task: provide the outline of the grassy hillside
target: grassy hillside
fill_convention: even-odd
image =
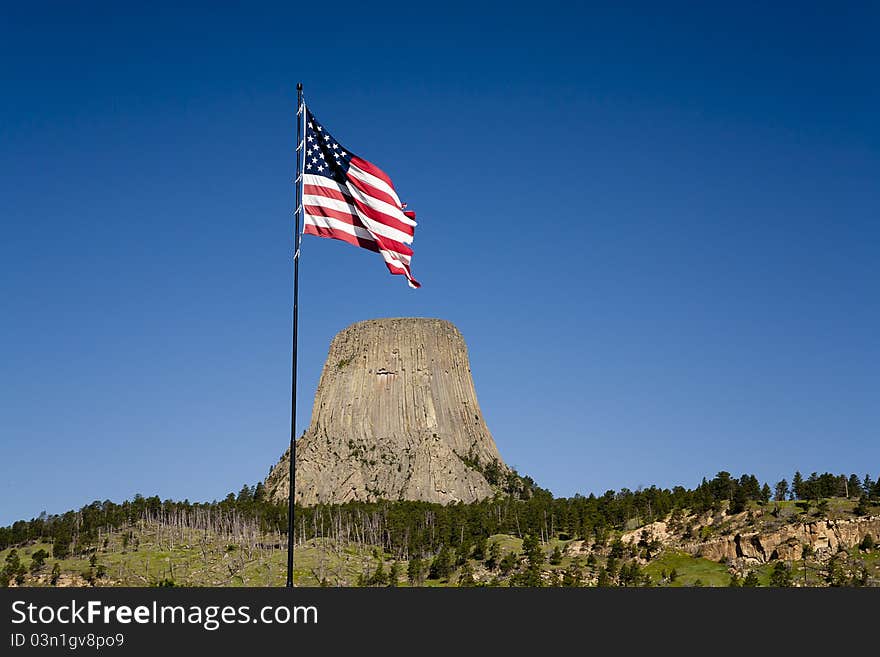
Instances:
[[[19,585],[13,575],[10,586],[283,586],[285,578],[286,542],[280,533],[247,536],[246,540],[231,541],[228,537],[168,524],[140,522],[118,531],[101,534],[94,547],[59,560],[51,556],[52,544],[39,540],[0,551],[0,565],[18,562]],[[396,571],[396,585],[438,587],[470,585],[508,586],[520,584],[531,563],[524,549],[524,539],[508,534],[490,535],[477,559],[472,548],[466,560],[451,549],[449,572],[432,577],[431,566],[436,557],[424,559],[422,572],[408,578],[411,560],[397,558],[372,546],[352,542],[343,545],[331,539],[311,539],[296,547],[294,581],[299,586],[390,585],[389,575]],[[670,543],[646,554],[634,543],[622,543],[633,531],[610,533],[602,542],[554,538],[541,543],[536,557],[541,585],[624,585],[675,587],[692,586],[723,587],[732,582],[730,565],[701,558]],[[855,546],[836,555],[837,567],[846,574],[838,584],[851,585],[866,574],[866,585],[880,585],[880,549],[865,550]],[[803,585],[805,564],[808,586],[829,585],[831,575],[828,563],[809,559],[788,564],[793,585]],[[753,566],[759,586],[770,585],[773,562]],[[833,505],[838,519],[847,516],[847,504],[841,500]],[[34,568],[34,555],[42,550],[51,555]],[[494,562],[490,554],[496,544]]]
[[[750,474],[736,478],[723,471],[693,489],[656,487],[558,499],[534,486],[526,496],[501,494],[470,504],[442,504],[400,500],[297,507],[293,534],[297,543],[295,582],[300,585],[354,586],[358,585],[481,586],[725,586],[741,582],[751,585],[880,586],[876,540],[880,540],[880,484],[868,477],[812,473],[806,480],[797,472],[790,487],[783,479],[773,491]],[[280,586],[286,572],[287,507],[268,498],[261,483],[219,501],[196,503],[139,496],[121,503],[98,501],[60,515],[44,515],[0,528],[0,585],[51,586]]]

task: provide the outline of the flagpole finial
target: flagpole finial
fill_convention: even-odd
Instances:
[[[298,91],[302,91],[303,87],[302,83],[301,82],[296,84],[297,88]]]

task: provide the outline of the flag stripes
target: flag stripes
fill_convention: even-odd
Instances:
[[[412,277],[410,266],[413,250],[409,245],[413,242],[415,226],[415,213],[405,210],[390,179],[379,167],[348,152],[317,122],[311,112],[307,110],[306,146],[302,198],[304,222],[303,233],[338,240],[379,253],[391,273],[404,275],[411,287],[420,287],[419,283]]]

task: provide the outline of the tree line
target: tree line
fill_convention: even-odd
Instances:
[[[760,502],[847,497],[860,499],[863,512],[868,499],[880,500],[880,483],[868,477],[813,473],[807,477],[796,471],[790,483],[784,478],[772,488],[748,473],[736,478],[724,470],[690,490],[684,487],[608,490],[604,494],[555,499],[551,493],[534,485],[527,497],[499,493],[493,498],[470,504],[459,503],[446,505],[414,501],[382,501],[296,507],[294,537],[297,544],[317,538],[331,538],[341,544],[358,543],[379,547],[399,559],[428,558],[445,549],[469,550],[494,533],[536,537],[543,542],[555,537],[601,540],[611,531],[663,519],[676,510],[700,513],[727,507],[732,513],[744,510],[749,501]],[[51,515],[44,513],[30,521],[21,520],[0,529],[0,550],[38,539],[52,543],[54,558],[83,553],[96,543],[100,534],[125,528],[143,520],[166,517],[211,519],[210,526],[223,526],[223,518],[245,518],[265,533],[287,534],[287,503],[273,502],[266,497],[262,482],[211,502],[172,501],[138,495],[121,503],[98,500],[75,511]]]

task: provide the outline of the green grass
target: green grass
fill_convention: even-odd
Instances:
[[[153,532],[135,531],[140,545],[122,548],[122,533],[108,535],[108,547],[95,550],[99,563],[106,568],[106,576],[97,582],[102,585],[133,586],[149,586],[167,578],[182,586],[282,586],[286,575],[286,549],[275,549],[248,553],[242,545],[228,551],[226,541],[215,540],[203,545],[191,541],[169,546],[164,540],[161,545]],[[318,585],[322,576],[332,585],[353,583],[367,562],[375,564],[371,550],[338,549],[312,541],[296,549],[294,580],[299,585]],[[73,576],[73,585],[85,585],[84,575],[90,571],[89,554],[56,559],[49,557],[40,572],[44,581],[38,582],[29,578],[28,586],[49,586],[48,578],[55,563],[59,564],[63,576]],[[19,557],[27,569],[30,565],[32,553],[42,548],[51,553],[51,544],[38,543],[17,548]],[[0,564],[4,563],[10,549],[0,551]]]
[[[731,579],[726,566],[703,558],[695,557],[687,553],[675,550],[666,550],[644,567],[644,571],[651,576],[652,580],[656,583],[661,582],[661,572],[665,570],[668,575],[674,569],[677,573],[676,580],[665,585],[672,587],[692,586],[699,579],[703,586],[727,586]]]
[[[502,555],[512,552],[521,553],[522,549],[522,540],[514,536],[503,534],[496,534],[489,537],[487,543],[489,544],[496,542],[500,544],[502,552]]]
[[[284,584],[286,569],[286,546],[277,534],[261,538],[265,548],[249,548],[245,544],[228,545],[230,539],[205,535],[197,531],[140,525],[123,531],[102,535],[94,552],[107,575],[96,584],[119,586],[149,586],[167,578],[182,586],[280,586]],[[329,540],[316,539],[296,548],[294,582],[301,586],[315,586],[325,579],[330,586],[353,586],[362,572],[376,569],[376,557],[372,548],[355,545],[338,546]],[[726,566],[673,549],[667,549],[642,568],[657,585],[661,583],[661,572],[677,571],[677,581],[660,584],[674,587],[691,586],[699,579],[704,586],[727,586],[730,580]],[[28,575],[26,582],[28,586],[48,586],[53,565],[57,562],[62,570],[62,584],[86,585],[84,577],[91,569],[89,562],[90,553],[58,559],[47,558],[37,581]],[[790,500],[764,506],[764,515],[756,519],[754,531],[793,521],[814,520],[814,505],[806,515]],[[855,568],[865,565],[873,584],[880,584],[880,547],[863,554],[853,547],[849,556],[850,565]],[[488,544],[499,543],[503,556],[511,553],[522,554],[522,540],[514,535],[496,534],[488,538]],[[51,544],[40,542],[17,548],[22,565],[29,569],[32,554],[41,549],[52,552]],[[830,499],[828,503],[828,515],[851,515],[855,500]],[[767,586],[774,563],[753,567],[761,585]],[[547,558],[557,545],[563,549],[574,541],[553,539],[542,547]],[[809,562],[808,581],[811,586],[820,583],[819,563]],[[458,577],[457,573],[449,580],[427,580],[424,585],[430,587],[456,586]],[[554,566],[545,563],[544,570],[565,570],[574,559],[563,553],[562,563]],[[802,561],[792,564],[792,575],[796,583],[803,583]],[[407,562],[401,560],[399,586],[406,586]],[[391,555],[381,554],[386,572],[391,568]],[[130,531],[136,540],[124,547],[124,537]],[[475,573],[484,573],[482,564],[471,561]],[[769,511],[775,505],[779,507],[779,518],[770,517]],[[713,527],[712,533],[724,533],[725,523]],[[0,550],[0,567],[11,550]],[[598,553],[596,569],[607,561]],[[584,554],[580,559],[584,568],[587,560]],[[497,572],[482,576],[489,580]],[[880,511],[875,504],[872,512]]]

